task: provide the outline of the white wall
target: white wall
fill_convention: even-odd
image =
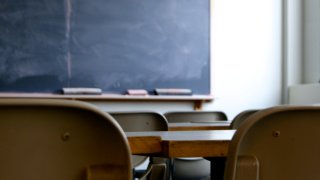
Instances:
[[[299,81],[293,81],[288,83],[289,88],[289,95],[288,104],[320,104],[320,96],[319,92],[320,88],[319,82],[320,78],[320,0],[286,0],[288,1],[291,12],[288,17],[288,24],[291,25],[288,29],[291,34],[288,38],[288,48],[292,47],[292,51],[288,51],[288,62],[293,64],[300,65],[299,68],[292,68],[288,67],[292,72],[288,71],[288,78],[297,79],[298,75],[302,76]]]
[[[290,103],[292,96],[292,92],[290,95],[290,87],[303,82],[303,65],[302,61],[303,57],[303,13],[303,0],[284,0],[283,17],[283,66],[283,103]]]
[[[281,102],[281,70],[282,66],[281,53],[281,1],[277,0],[212,0],[211,8],[212,13],[211,56],[212,61],[211,65],[212,79],[212,91],[216,98],[212,103],[207,104],[202,108],[205,110],[222,110],[226,112],[230,119],[242,110],[255,108],[262,108],[280,104]],[[106,103],[98,102],[97,105],[105,110],[117,111],[118,110],[153,110],[161,112],[172,110],[192,110],[192,104],[176,103],[140,103],[136,104],[132,103]]]
[[[282,20],[281,16],[282,10],[282,5],[280,0],[215,0],[212,21],[212,61],[213,83],[213,92],[216,97],[216,101],[205,108],[210,109],[222,109],[226,111],[231,118],[241,111],[247,109],[251,109],[262,108],[280,104],[281,102],[282,72],[281,35],[282,31],[281,26]]]
[[[303,66],[302,62],[303,56],[303,11],[302,9],[303,5],[302,0],[286,0],[285,17],[285,28],[286,32],[285,37],[285,53],[286,66],[285,70],[286,82],[286,86],[288,87],[293,85],[302,83],[303,79]]]
[[[304,16],[303,23],[304,30],[303,31],[304,43],[303,41],[304,48],[304,52],[303,56],[304,62],[304,83],[317,83],[320,79],[320,0],[304,0],[303,3],[303,12]]]
[[[290,87],[289,96],[289,104],[296,105],[306,105],[315,104],[319,105],[320,103],[320,86],[317,82],[315,85],[315,83],[313,84],[304,84],[294,85]]]

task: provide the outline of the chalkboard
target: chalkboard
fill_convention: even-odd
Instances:
[[[151,92],[156,88],[191,88],[194,94],[210,94],[210,45],[209,41],[210,27],[210,0],[0,0],[0,92],[45,92],[56,93],[63,87],[93,87],[100,88],[107,93],[125,93],[127,89],[145,89]]]

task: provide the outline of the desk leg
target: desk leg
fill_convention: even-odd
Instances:
[[[211,168],[211,180],[223,180],[224,176],[224,172],[226,160],[226,157],[214,157],[212,158],[205,158],[209,160],[210,160]]]

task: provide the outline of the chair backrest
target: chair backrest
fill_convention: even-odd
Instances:
[[[303,179],[314,180],[319,179],[320,175],[319,167],[320,159],[320,143],[318,143],[320,135],[320,107],[304,106],[296,107],[284,106],[280,106],[258,111],[248,118],[237,130],[229,146],[228,155],[225,173],[225,180],[282,180],[286,179],[295,180],[305,180]]]
[[[169,123],[186,122],[205,122],[224,121],[228,121],[227,116],[224,112],[220,111],[171,111],[173,112],[168,112],[164,114]]]
[[[250,116],[259,110],[253,109],[249,109],[251,110],[246,110],[239,113],[232,121],[230,127],[233,129],[237,129],[244,121],[245,120]]]
[[[131,112],[109,112],[110,115],[118,122],[125,132],[144,131],[167,131],[168,129],[168,124],[166,118],[162,115],[156,112],[149,112],[133,111]]]
[[[147,112],[135,111],[133,112],[109,112],[110,115],[114,117],[114,118],[120,125],[125,132],[144,131],[167,131],[168,129],[168,123],[164,116],[158,113],[154,112]],[[144,162],[147,158],[146,156],[142,156],[132,155],[132,159],[133,167],[135,167],[139,165]]]
[[[130,159],[130,150],[128,142],[124,133],[119,126],[111,116],[86,103],[82,102],[67,100],[39,99],[0,99],[0,179],[31,180],[35,179],[58,180],[75,180],[94,179],[102,177],[106,179],[131,179],[132,175]]]

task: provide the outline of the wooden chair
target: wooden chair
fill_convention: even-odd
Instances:
[[[259,111],[260,110],[253,109],[249,109],[251,110],[246,110],[239,113],[232,121],[230,126],[232,129],[236,129],[250,116],[255,113]]]
[[[191,158],[177,158],[173,159],[173,166],[172,175],[173,179],[201,179],[210,177],[210,162],[202,157],[195,157]],[[204,122],[227,121],[227,116],[224,112],[220,111],[171,111],[173,112],[168,112],[164,114],[169,123],[176,122],[174,123],[181,122]]]
[[[318,143],[320,135],[320,107],[310,106],[280,106],[259,111],[250,116],[237,130],[229,146],[224,180],[282,180],[286,179],[295,180],[316,180],[320,178],[319,164],[320,160],[320,143]]]
[[[143,112],[137,111],[139,112],[109,112],[114,118],[118,122],[125,132],[144,131],[168,131],[168,125],[167,121],[164,116],[158,113],[154,112]],[[152,157],[154,158],[150,158],[150,164],[149,164],[146,172],[139,172],[138,170],[134,170],[137,178],[142,179],[153,179],[151,180],[157,179],[162,180],[166,179],[168,175],[166,159]],[[133,169],[145,162],[149,158],[145,156],[132,155],[132,163]]]
[[[86,103],[68,100],[38,99],[0,99],[0,179],[29,180],[37,179],[56,180],[79,180],[88,179],[92,180],[101,179],[131,179],[132,177],[130,158],[130,150],[128,142],[124,133],[119,126],[111,116]]]

